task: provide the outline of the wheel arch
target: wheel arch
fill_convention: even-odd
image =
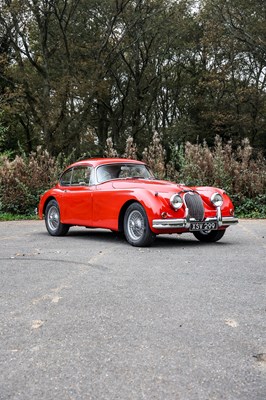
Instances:
[[[126,210],[133,203],[137,203],[141,205],[145,211],[147,216],[150,228],[152,229],[152,221],[154,218],[158,218],[161,212],[162,202],[158,196],[154,196],[154,194],[147,190],[148,191],[136,191],[133,196],[124,203],[120,210],[118,220],[118,228],[119,232],[123,232],[123,222]]]
[[[57,201],[57,199],[53,196],[51,195],[45,200],[42,211],[42,215],[44,216],[46,211],[47,206],[50,201],[53,200]]]
[[[127,209],[130,205],[134,203],[138,203],[138,204],[142,205],[141,202],[135,199],[131,199],[124,203],[124,204],[120,210],[119,216],[118,219],[118,230],[119,232],[123,232],[123,223],[125,214]]]

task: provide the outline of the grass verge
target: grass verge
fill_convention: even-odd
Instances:
[[[21,215],[9,213],[0,213],[0,221],[11,221],[28,220],[37,220],[38,218],[38,216],[34,215]]]

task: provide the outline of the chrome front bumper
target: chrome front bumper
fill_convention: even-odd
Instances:
[[[154,229],[167,229],[184,228],[188,229],[190,228],[190,224],[194,222],[198,222],[193,218],[186,217],[188,218],[178,219],[159,219],[153,220],[152,225]],[[220,211],[217,210],[217,217],[207,218],[202,222],[216,222],[219,228],[220,227],[225,227],[237,224],[238,223],[238,219],[237,218],[228,216],[229,217],[222,217]]]

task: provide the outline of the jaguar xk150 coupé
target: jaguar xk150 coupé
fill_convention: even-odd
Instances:
[[[123,232],[128,242],[134,246],[145,246],[150,245],[158,234],[166,234],[191,232],[199,240],[205,242],[215,242],[221,239],[229,226],[234,225],[238,222],[234,215],[234,207],[228,195],[222,189],[211,187],[189,187],[185,185],[156,179],[152,172],[146,164],[137,160],[115,158],[111,159],[90,159],[77,162],[71,165],[64,171],[55,187],[47,191],[41,198],[38,209],[39,217],[44,218],[48,232],[53,236],[65,235],[71,226],[84,226],[90,228],[104,228],[119,232]]]

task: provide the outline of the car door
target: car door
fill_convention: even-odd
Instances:
[[[62,222],[73,225],[92,226],[92,195],[94,186],[90,185],[90,177],[92,170],[91,166],[85,165],[87,166],[76,166],[65,172],[60,179],[60,189],[62,190],[62,194],[60,207],[61,211],[61,218]]]

